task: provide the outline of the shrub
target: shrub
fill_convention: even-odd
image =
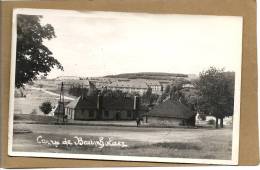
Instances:
[[[33,109],[31,113],[31,114],[36,115],[37,114],[37,110],[35,109]]]
[[[39,107],[41,111],[45,114],[47,114],[51,112],[52,108],[51,102],[47,101],[48,102],[43,102],[40,107]]]
[[[208,122],[209,125],[214,125],[215,124],[215,120],[214,119],[210,119]]]
[[[199,119],[205,121],[206,119],[206,115],[200,114],[199,115]],[[212,118],[212,120],[213,120],[213,119]]]

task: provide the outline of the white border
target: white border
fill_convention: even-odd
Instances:
[[[179,158],[172,158],[152,157],[130,156],[101,155],[83,154],[77,154],[55,153],[47,153],[25,152],[16,152],[12,151],[13,131],[13,122],[14,98],[15,84],[16,52],[16,47],[17,35],[16,30],[17,26],[16,17],[14,17],[18,14],[30,14],[39,15],[43,11],[51,11],[48,9],[37,9],[23,8],[13,9],[12,30],[12,43],[11,62],[10,85],[9,115],[8,152],[9,157],[10,156],[42,157],[61,158],[86,159],[105,160],[135,161],[154,162],[184,163],[214,164],[238,165],[239,143],[240,105],[241,74],[242,52],[242,33],[241,36],[241,49],[240,54],[241,58],[239,62],[239,66],[236,70],[235,77],[235,83],[234,106],[233,126],[232,141],[232,156],[231,160],[204,159]],[[52,11],[56,11],[73,12],[70,14],[76,14],[75,11],[65,10],[50,10]],[[243,17],[239,16],[234,17],[241,17],[241,34],[243,30]],[[179,13],[175,15],[180,15]]]

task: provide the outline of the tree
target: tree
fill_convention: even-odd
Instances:
[[[168,94],[170,91],[170,85],[167,85],[165,89],[164,93]]]
[[[151,87],[150,87],[149,86],[147,90],[142,96],[142,100],[143,98],[144,103],[151,104],[152,89]]]
[[[19,14],[17,17],[17,38],[16,61],[16,75],[15,86],[18,88],[23,86],[23,84],[36,79],[38,75],[42,74],[46,77],[51,70],[55,66],[59,69],[63,70],[63,67],[58,60],[55,59],[52,55],[52,53],[43,43],[44,40],[49,40],[56,37],[55,35],[54,28],[49,24],[43,25],[39,22],[42,16],[30,15],[23,15]]]
[[[230,72],[224,72],[224,69],[218,69],[214,67],[210,67],[209,69],[200,73],[200,77],[198,81],[197,80],[197,85],[199,92],[199,110],[204,113],[213,115],[216,119],[216,128],[218,128],[218,121],[220,118],[220,126],[222,129],[223,125],[223,119],[224,117],[233,115],[234,97],[234,73]]]
[[[42,112],[47,115],[47,114],[51,112],[52,108],[51,102],[47,101],[48,102],[43,102],[40,107],[39,107]]]

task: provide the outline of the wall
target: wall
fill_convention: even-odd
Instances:
[[[84,109],[75,109],[74,118],[74,120],[95,120],[97,115],[97,114],[96,110],[92,110],[93,114],[93,116],[91,116],[90,110]]]
[[[75,110],[70,108],[65,108],[65,115],[67,115],[67,119],[72,119],[73,121],[74,118]]]
[[[90,113],[90,111],[85,109],[86,110],[76,109],[77,110],[66,108],[66,114],[68,117],[68,119],[81,120],[97,120],[97,111],[95,110],[93,110],[93,114],[94,114],[91,118]],[[133,120],[134,118],[134,112],[131,110],[130,109],[131,114],[130,118],[127,113],[128,113],[128,111],[116,110],[109,110],[109,112],[107,116],[105,113],[106,110],[102,110],[102,116],[101,120]],[[118,116],[118,117],[116,116],[117,114]]]
[[[107,110],[102,110],[102,116],[104,120],[117,120],[117,115],[116,117],[117,113],[119,115],[118,118],[120,120],[133,120],[133,111],[129,111],[131,112],[131,117],[128,117],[127,112],[128,111],[123,110],[125,111],[120,110],[122,111],[118,110],[109,110],[108,116],[107,117],[105,113],[106,111]]]
[[[146,125],[157,126],[180,126],[182,122],[182,119],[171,118],[167,118],[153,117],[146,117],[148,118],[147,123],[146,122],[146,118],[145,116],[142,123],[146,124]]]

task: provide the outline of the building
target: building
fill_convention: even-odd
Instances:
[[[146,114],[144,115],[144,119],[146,122],[147,123],[152,125],[171,126],[195,126],[195,121],[196,113],[195,113],[190,109],[184,105],[178,102],[172,101],[173,100],[168,100],[163,103],[156,106]]]
[[[61,84],[63,83],[63,87],[65,90],[69,90],[71,88],[76,87],[85,88],[89,88],[90,86],[90,81],[86,80],[63,80],[65,81],[58,80],[60,81],[56,81],[56,83],[58,87],[59,90],[61,88]]]
[[[141,109],[139,109],[140,104],[139,99],[138,97],[117,97],[103,96],[100,95],[96,96],[82,96],[71,102],[65,106],[65,114],[67,118],[67,119],[78,120],[135,120],[138,115],[141,114]]]
[[[193,84],[185,83],[187,84],[184,84],[183,83],[182,88],[190,89],[194,89],[195,88]]]
[[[146,82],[147,86],[151,88],[152,89],[152,93],[157,94],[162,94],[163,90],[163,86],[161,84],[158,80],[146,80]]]
[[[114,90],[119,90],[123,92],[132,93],[137,93],[141,95],[145,93],[148,89],[148,86],[144,81],[135,79],[133,80],[120,80],[113,82],[107,86],[107,89],[113,90],[116,91]]]
[[[60,100],[56,106],[55,106],[54,110],[53,114],[54,112],[54,116],[59,117],[63,117],[64,111],[64,106],[65,106],[70,103],[68,101],[64,102],[60,102]]]

